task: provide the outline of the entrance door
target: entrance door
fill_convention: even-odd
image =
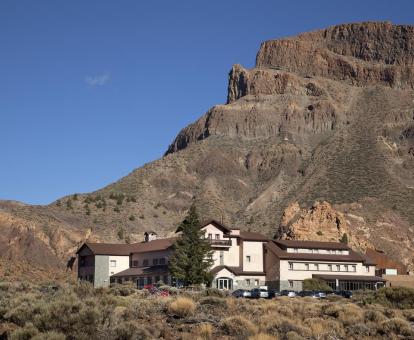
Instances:
[[[217,288],[221,290],[231,290],[232,288],[232,279],[228,278],[218,278],[217,281]]]

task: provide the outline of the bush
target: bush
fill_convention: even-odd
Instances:
[[[10,335],[10,340],[29,340],[39,333],[38,329],[31,323],[27,323],[23,328],[19,328],[12,332],[11,337]]]
[[[117,340],[130,340],[135,339],[140,340],[153,339],[152,335],[146,327],[140,323],[133,321],[129,321],[127,322],[123,322],[118,325],[117,326],[114,331]]]
[[[203,323],[195,328],[195,332],[194,332],[197,337],[197,339],[201,339],[206,340],[212,339],[213,333],[213,329],[212,325],[207,323]]]
[[[405,320],[398,318],[394,318],[385,321],[381,323],[379,331],[381,334],[392,335],[392,334],[408,336],[413,335],[413,331],[411,326],[410,323]]]
[[[233,316],[225,319],[219,324],[224,333],[231,336],[244,337],[246,338],[257,333],[258,331],[257,327],[249,320],[241,316]]]
[[[332,291],[332,288],[324,281],[319,279],[313,278],[309,278],[311,279],[307,279],[303,280],[303,290],[313,291],[313,290]]]
[[[196,305],[194,301],[192,299],[184,297],[179,297],[170,304],[168,308],[168,311],[171,315],[179,317],[186,317],[194,315],[194,313],[196,309]]]
[[[31,339],[32,340],[65,340],[66,338],[66,336],[64,334],[52,331],[51,332],[41,333],[38,334]]]
[[[414,289],[405,287],[388,287],[386,288],[382,288],[376,291],[372,291],[360,293],[355,295],[355,299],[360,300],[362,304],[366,305],[369,304],[379,304],[388,307],[396,308],[401,309],[414,309]]]
[[[259,333],[259,334],[252,336],[247,339],[251,340],[277,340],[277,338],[273,336],[263,333]]]
[[[226,301],[224,298],[213,296],[206,296],[208,297],[204,297],[199,300],[200,305],[221,306],[222,307],[226,306]]]
[[[230,294],[226,291],[217,289],[218,288],[209,288],[203,291],[206,296],[225,297],[229,295]]]

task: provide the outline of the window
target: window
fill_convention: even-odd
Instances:
[[[356,265],[352,265],[352,271],[355,272],[356,272]]]
[[[314,267],[315,265],[315,270],[318,271],[319,271],[319,264],[315,264]]]
[[[160,264],[163,265],[166,263],[166,259],[165,258],[161,258],[159,261]]]
[[[211,240],[212,238],[212,234],[210,232],[208,235],[208,239]]]
[[[307,262],[305,265],[305,270],[309,271],[307,270],[309,270],[309,265]]]
[[[328,271],[332,271],[332,265],[330,264],[328,264]]]
[[[314,253],[318,253],[319,252],[318,249],[312,249],[313,254]]]
[[[348,265],[344,265],[344,269],[347,273],[349,270]]]
[[[139,261],[138,260],[134,260],[133,263],[133,267],[138,267],[139,263]]]
[[[155,283],[159,283],[160,279],[160,276],[155,276]]]
[[[152,284],[152,277],[147,277],[147,284]]]
[[[116,267],[116,260],[110,260],[110,267]]]
[[[153,259],[153,265],[158,265],[158,259]]]
[[[289,270],[293,270],[293,263],[291,262],[289,262]]]
[[[294,252],[297,253],[298,253],[298,248],[294,248]]]
[[[251,257],[252,256],[248,255],[246,257],[246,262],[251,262]]]
[[[220,234],[215,234],[215,237],[217,240],[220,239]]]
[[[169,281],[168,279],[168,275],[164,275],[163,278],[163,283],[167,285],[168,285]]]
[[[336,265],[336,270],[339,271],[340,271],[340,265]]]
[[[365,270],[368,274],[369,270],[369,266],[365,266]]]
[[[143,262],[143,266],[148,266],[149,261],[147,260],[149,259],[144,259]]]
[[[255,281],[255,286],[259,286],[259,280],[255,279],[255,280],[254,283]]]
[[[291,280],[288,281],[289,284],[289,288],[293,288],[293,281]]]
[[[249,286],[250,286],[251,282],[250,279],[246,279],[245,282],[246,280],[246,285]]]

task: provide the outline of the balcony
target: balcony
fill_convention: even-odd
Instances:
[[[208,240],[211,245],[211,246],[216,247],[216,246],[223,247],[230,247],[232,245],[231,240],[217,239],[211,239],[209,238]]]

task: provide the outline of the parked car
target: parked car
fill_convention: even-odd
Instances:
[[[278,296],[280,296],[280,292],[275,289],[269,289],[268,292],[268,298],[274,298]]]
[[[319,298],[320,297],[318,292],[316,291],[301,291],[297,293],[298,296],[303,297]]]
[[[267,289],[261,288],[255,288],[250,291],[252,299],[253,298],[267,298],[269,297],[269,293]]]
[[[247,290],[243,289],[239,289],[235,290],[232,294],[232,296],[233,296],[237,298],[244,298],[251,297],[251,292]]]
[[[296,291],[288,290],[282,290],[280,293],[281,296],[295,297],[297,296],[297,292]]]
[[[342,290],[340,291],[334,291],[333,294],[344,297],[345,298],[352,298],[353,294],[352,291]]]

